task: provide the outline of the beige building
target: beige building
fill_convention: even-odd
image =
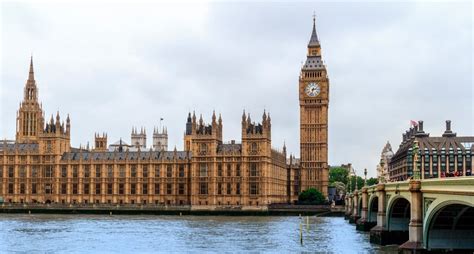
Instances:
[[[258,121],[252,121],[250,114],[243,113],[241,121],[241,142],[224,142],[222,138],[223,126],[223,117],[212,114],[210,123],[205,123],[201,115],[198,120],[194,113],[189,113],[186,121],[183,151],[168,151],[168,134],[166,128],[153,131],[153,147],[146,148],[146,130],[133,128],[130,146],[121,140],[108,146],[107,133],[95,134],[93,147],[72,148],[70,142],[71,122],[68,114],[65,123],[58,113],[47,122],[38,99],[38,90],[34,77],[33,62],[31,58],[29,74],[24,90],[24,97],[17,115],[16,140],[0,142],[0,196],[7,203],[48,203],[88,205],[93,204],[128,205],[187,205],[195,209],[266,209],[270,204],[295,202],[301,191],[311,187],[317,188],[327,195],[328,170],[327,157],[327,128],[329,83],[325,67],[321,59],[321,49],[314,25],[308,48],[307,62],[302,68],[299,80],[301,123],[301,160],[291,155],[288,159],[285,146],[281,151],[272,148],[271,121],[270,113],[264,112]]]
[[[392,150],[392,148],[388,140],[382,151],[380,161],[376,168],[377,172],[377,178],[378,178],[380,182],[388,182],[390,179],[389,171],[388,169],[390,160],[393,156],[394,154]]]

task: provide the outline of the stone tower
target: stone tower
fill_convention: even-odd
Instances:
[[[268,114],[264,111],[262,118],[262,123],[253,123],[249,113],[246,117],[245,111],[242,116],[242,152],[244,156],[250,156],[254,155],[263,156],[261,155],[270,156],[271,154],[271,119],[270,114]]]
[[[161,131],[160,129],[155,127],[154,129],[153,136],[153,149],[156,150],[160,151],[161,150],[167,151],[168,149],[168,139],[167,128],[165,127],[161,128]]]
[[[96,133],[94,137],[95,137],[95,145],[94,150],[97,151],[107,151],[107,135],[108,134],[104,133],[101,135],[98,133]]]
[[[136,148],[145,149],[146,149],[146,131],[142,126],[139,133],[135,127],[132,128],[131,139],[131,145]]]
[[[33,59],[31,56],[28,79],[25,85],[24,90],[24,97],[17,112],[16,135],[16,142],[21,143],[25,143],[38,142],[39,136],[43,131],[44,122],[44,118],[42,108],[38,101],[38,91],[34,77],[33,63]]]
[[[311,37],[307,47],[307,57],[306,61],[302,67],[299,79],[300,126],[300,148],[301,170],[301,190],[305,190],[312,187],[318,189],[327,197],[328,177],[328,115],[329,93],[329,79],[327,73],[326,67],[323,62],[321,52],[321,46],[316,32],[315,19],[313,17],[313,27]]]

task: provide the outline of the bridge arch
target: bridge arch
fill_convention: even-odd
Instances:
[[[397,195],[389,200],[387,207],[387,225],[388,231],[399,231],[408,232],[409,228],[410,216],[411,218],[410,211],[410,201],[405,196]]]
[[[378,199],[377,195],[373,194],[372,194],[369,199],[368,204],[368,210],[367,221],[370,222],[377,222],[378,204]]]
[[[474,249],[474,201],[472,198],[467,200],[461,200],[462,198],[455,200],[440,200],[433,202],[428,209],[424,221],[424,230],[423,239],[425,248],[429,250],[434,249],[452,249],[454,245],[458,249]]]

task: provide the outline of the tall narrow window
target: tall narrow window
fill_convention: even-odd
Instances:
[[[113,178],[113,167],[112,165],[108,165],[107,172],[107,177],[109,178]]]
[[[67,166],[62,166],[61,171],[61,177],[63,178],[67,178]]]
[[[124,184],[122,183],[120,184],[119,185],[119,194],[122,195],[124,194]]]
[[[207,177],[207,164],[205,163],[201,163],[200,166],[199,176],[202,177]]]
[[[199,186],[200,186],[199,193],[199,194],[203,195],[207,195],[208,193],[208,183],[206,182],[201,182]]]
[[[84,169],[84,178],[89,178],[90,176],[90,166],[88,165],[86,165]]]
[[[259,175],[258,174],[257,163],[251,163],[250,166],[250,175],[251,177],[255,177]]]
[[[95,186],[95,194],[99,195],[100,193],[101,195],[101,184],[99,183],[98,182]]]
[[[96,173],[95,171],[96,175],[96,178],[100,178],[101,176],[101,165],[96,165],[96,169],[95,167]]]
[[[124,165],[120,165],[119,172],[119,177],[121,178],[125,178],[126,174],[125,167]]]

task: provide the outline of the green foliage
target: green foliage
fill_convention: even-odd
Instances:
[[[352,176],[351,179],[350,184],[349,184],[351,188],[350,192],[353,192],[355,190],[356,186],[356,177],[354,176]],[[360,190],[364,185],[364,181],[362,177],[358,176],[357,175],[357,189]]]
[[[357,188],[358,190],[362,189],[363,186],[364,188],[364,180],[362,177],[358,176],[357,177]],[[376,178],[371,178],[367,179],[367,186],[369,186],[373,185],[378,184],[378,179]],[[351,188],[350,192],[354,191],[356,186],[355,187],[355,183],[356,179],[355,176],[352,176],[351,179],[351,185],[350,183]]]
[[[344,183],[340,182],[334,182],[329,185],[333,185],[330,187],[334,187],[336,188],[336,192],[337,194],[341,194],[346,192],[346,185]]]
[[[348,170],[344,168],[340,167],[331,167],[329,171],[329,182],[332,183],[337,182],[341,182],[345,184],[347,184],[348,180]]]
[[[367,179],[367,186],[370,186],[378,184],[378,179],[376,178],[369,178],[371,179]]]
[[[307,190],[301,192],[298,198],[299,203],[302,204],[306,204],[319,205],[324,204],[326,200],[322,193],[317,190],[313,188],[311,188]]]

